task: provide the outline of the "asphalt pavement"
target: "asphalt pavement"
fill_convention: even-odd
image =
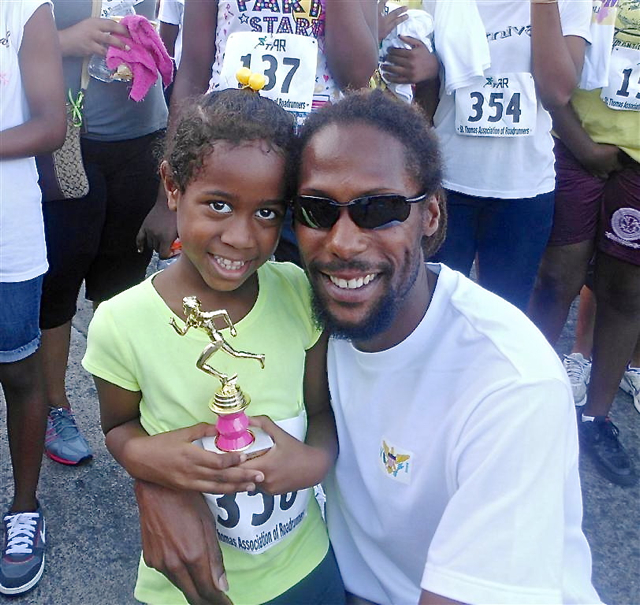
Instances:
[[[83,301],[73,324],[71,355],[67,379],[68,392],[79,426],[93,448],[95,457],[88,465],[67,468],[44,457],[39,490],[39,495],[46,516],[48,540],[46,569],[40,584],[26,595],[5,599],[19,605],[134,605],[133,591],[140,551],[140,542],[136,508],[131,481],[106,450],[100,428],[97,395],[91,379],[79,364],[85,349],[87,328],[91,315],[90,305]],[[613,485],[598,474],[590,460],[583,456],[581,460],[581,472],[584,501],[584,529],[592,548],[593,560],[593,581],[603,601],[611,605],[640,605],[640,485],[630,488]],[[640,416],[633,407],[631,397],[619,390],[611,414],[621,433],[621,439],[640,468]],[[5,429],[6,411],[3,401],[0,408],[0,510],[5,511],[10,503],[12,488],[11,468]],[[559,354],[570,351],[576,311],[574,307],[558,347]]]

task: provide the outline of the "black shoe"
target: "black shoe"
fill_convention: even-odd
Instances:
[[[634,485],[639,479],[630,458],[618,440],[619,430],[607,416],[591,421],[578,421],[581,449],[592,458],[601,474],[615,484],[626,486]]]
[[[8,513],[4,516],[5,539],[0,562],[0,593],[7,595],[17,595],[28,591],[38,583],[43,573],[45,560],[45,520],[39,508],[36,512]]]

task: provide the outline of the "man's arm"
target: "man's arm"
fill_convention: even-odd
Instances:
[[[191,605],[230,605],[231,601],[223,593],[229,590],[215,527],[215,521],[201,493],[171,489],[143,481],[135,481],[135,492],[138,505],[144,561],[146,565],[162,573],[183,592]]]
[[[22,82],[30,113],[30,119],[23,124],[4,130],[0,139],[0,158],[5,159],[34,156],[38,154],[48,153],[58,148],[63,144],[66,132],[66,116],[61,53],[50,5],[41,5],[26,23],[19,53],[19,60]]]

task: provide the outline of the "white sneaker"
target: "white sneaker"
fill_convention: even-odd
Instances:
[[[591,360],[585,359],[581,353],[573,353],[564,356],[563,363],[571,384],[575,406],[581,407],[585,405],[587,397],[587,387],[589,382],[591,370]]]
[[[632,396],[634,406],[640,414],[640,368],[627,366],[627,368],[621,380],[620,387],[623,391]]]

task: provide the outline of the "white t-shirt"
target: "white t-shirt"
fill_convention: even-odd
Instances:
[[[0,282],[17,282],[29,280],[43,274],[47,269],[46,251],[41,203],[41,193],[38,183],[38,177],[34,157],[0,160]],[[27,101],[23,88],[19,64],[19,53],[25,25],[34,13],[42,4],[49,3],[44,0],[22,0],[18,2],[0,2],[0,132],[25,123],[30,117]]]
[[[514,104],[512,93],[499,87],[499,78],[509,77],[514,82],[514,74],[524,74],[532,89],[531,72],[530,2],[526,1],[477,0],[478,9],[485,28],[492,64],[485,72],[486,81],[477,83],[476,99],[481,93],[485,99],[481,112],[470,109],[466,117],[471,117],[467,127],[473,129],[480,123],[490,131],[494,125],[501,127],[503,123],[477,122],[479,112],[495,117],[499,109],[488,105],[491,91],[501,96],[493,102],[502,105],[502,111],[506,114],[522,110],[522,117],[516,124],[507,118],[506,123],[514,127],[524,125],[534,133],[527,136],[476,136],[459,133],[456,127],[456,96],[464,93],[460,89],[451,95],[444,94],[444,88],[434,118],[434,124],[443,150],[445,171],[444,186],[448,189],[475,196],[508,199],[528,198],[553,191],[555,186],[554,158],[550,116],[537,98],[527,104],[524,91]],[[590,41],[591,0],[559,0],[559,8],[564,36],[578,36]],[[432,4],[441,0],[424,0],[425,7],[434,11]]]
[[[406,605],[419,602],[421,588],[464,603],[520,604],[600,603],[590,580],[592,555],[581,529],[582,506],[578,467],[578,443],[573,399],[564,368],[542,335],[518,309],[443,265],[428,265],[440,274],[431,304],[421,323],[408,338],[389,350],[373,353],[358,352],[348,341],[330,340],[328,359],[330,387],[340,447],[337,465],[327,481],[327,518],[330,536],[347,590],[381,605]]]
[[[178,33],[175,41],[174,52],[174,59],[176,66],[179,66],[181,57],[182,48],[183,26],[184,4],[184,0],[161,0],[160,2],[158,18],[160,22],[178,26]]]

